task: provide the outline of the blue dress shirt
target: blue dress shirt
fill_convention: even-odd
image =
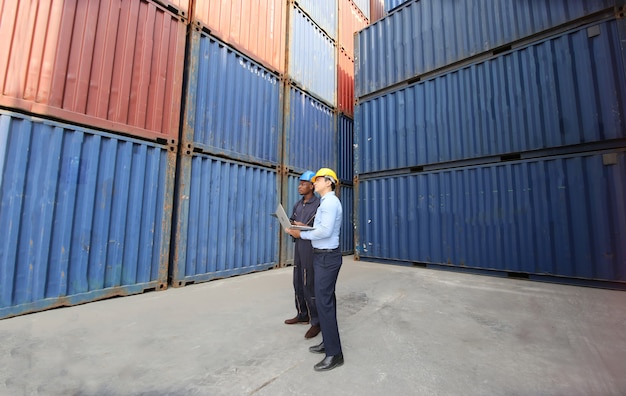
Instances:
[[[340,201],[336,196],[334,192],[330,191],[323,196],[320,201],[320,205],[317,210],[314,221],[315,230],[309,231],[302,231],[300,234],[301,239],[311,240],[313,248],[320,249],[334,249],[339,247],[339,236],[342,220],[342,206]]]

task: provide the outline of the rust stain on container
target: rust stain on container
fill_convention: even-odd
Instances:
[[[338,58],[338,71],[337,75],[338,89],[337,93],[338,101],[338,110],[353,117],[354,115],[354,61],[344,50],[340,50]]]
[[[283,74],[285,66],[285,58],[286,12],[287,2],[283,0],[244,0],[240,1],[206,0],[195,0],[193,8],[192,22],[200,25],[209,30],[211,34],[219,38],[272,70]]]
[[[0,60],[0,105],[82,124],[149,139],[165,139],[172,143],[177,140],[180,114],[186,26],[181,18],[156,3],[142,0],[22,1],[0,0],[0,38],[0,51],[6,55]]]

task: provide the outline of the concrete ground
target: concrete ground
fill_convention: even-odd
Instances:
[[[337,288],[339,326],[346,364],[329,372],[314,372],[313,367],[323,356],[308,352],[308,347],[321,342],[321,336],[305,341],[306,325],[285,325],[282,320],[294,316],[291,267],[129,297],[120,298],[0,320],[0,395],[482,395],[626,395],[626,292],[552,284],[355,261],[345,256]]]

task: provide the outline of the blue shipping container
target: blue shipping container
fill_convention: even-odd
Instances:
[[[339,193],[338,195],[342,205],[343,215],[342,224],[340,234],[340,247],[343,254],[352,254],[354,251],[354,187],[345,185],[340,185]]]
[[[361,180],[359,186],[357,231],[358,235],[357,252],[363,257],[545,275],[620,282],[626,282],[626,152],[618,150],[495,164],[491,165],[459,168],[376,179]]]
[[[579,19],[601,11],[612,13],[616,0],[582,0],[578,1],[564,0],[537,1],[533,0],[488,0],[454,1],[420,0],[402,8],[360,31],[357,36],[355,51],[355,97],[359,98],[395,84],[479,54],[488,52],[541,32]]]
[[[285,165],[299,173],[309,170],[315,171],[322,167],[336,168],[336,149],[337,141],[335,129],[335,115],[331,108],[302,91],[294,87],[289,87],[289,108],[288,113],[289,117],[285,129],[286,146]]]
[[[337,40],[338,26],[338,0],[297,0],[297,4],[305,11],[312,20],[324,30],[326,34],[336,41]]]
[[[359,103],[356,108],[355,154],[358,174],[445,162],[626,138],[626,89],[626,68],[623,61],[618,24],[624,23],[612,20],[569,32],[499,56]]]
[[[299,8],[294,5],[291,11],[289,44],[288,42],[289,62],[288,72],[290,78],[294,80],[299,86],[332,107],[336,107],[337,67],[336,47],[332,39],[316,26]]]
[[[57,307],[80,304],[114,296],[134,294],[153,289],[159,290],[167,288],[167,272],[176,153],[171,148],[97,131],[29,117],[0,110],[0,228],[4,236],[0,245],[0,318]]]
[[[353,158],[354,160],[353,129],[354,121],[351,119],[343,115],[338,115],[337,119],[338,121],[337,134],[338,132],[338,158],[337,175],[342,183],[352,184],[354,175]]]
[[[408,3],[416,0],[385,0],[385,11],[388,13],[404,4]]]
[[[278,264],[278,238],[279,226],[275,218],[270,216],[275,210],[278,202],[276,170],[223,159],[203,154],[182,155],[180,159],[174,224],[172,256],[170,270],[171,283],[175,287],[272,268]]]
[[[342,1],[352,1],[360,10],[368,21],[371,19],[370,16],[370,0],[339,0]]]
[[[221,155],[240,160],[257,162],[266,165],[274,165],[279,163],[279,137],[282,125],[282,85],[278,76],[214,38],[200,31],[192,30],[190,34],[190,48],[188,52],[188,68],[184,120],[182,134],[182,145],[186,149]]]

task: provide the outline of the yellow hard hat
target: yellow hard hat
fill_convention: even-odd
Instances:
[[[338,179],[336,174],[332,169],[328,168],[322,168],[317,171],[317,173],[311,179],[312,182],[315,182],[318,177],[329,177],[333,179],[334,184],[338,184]]]

